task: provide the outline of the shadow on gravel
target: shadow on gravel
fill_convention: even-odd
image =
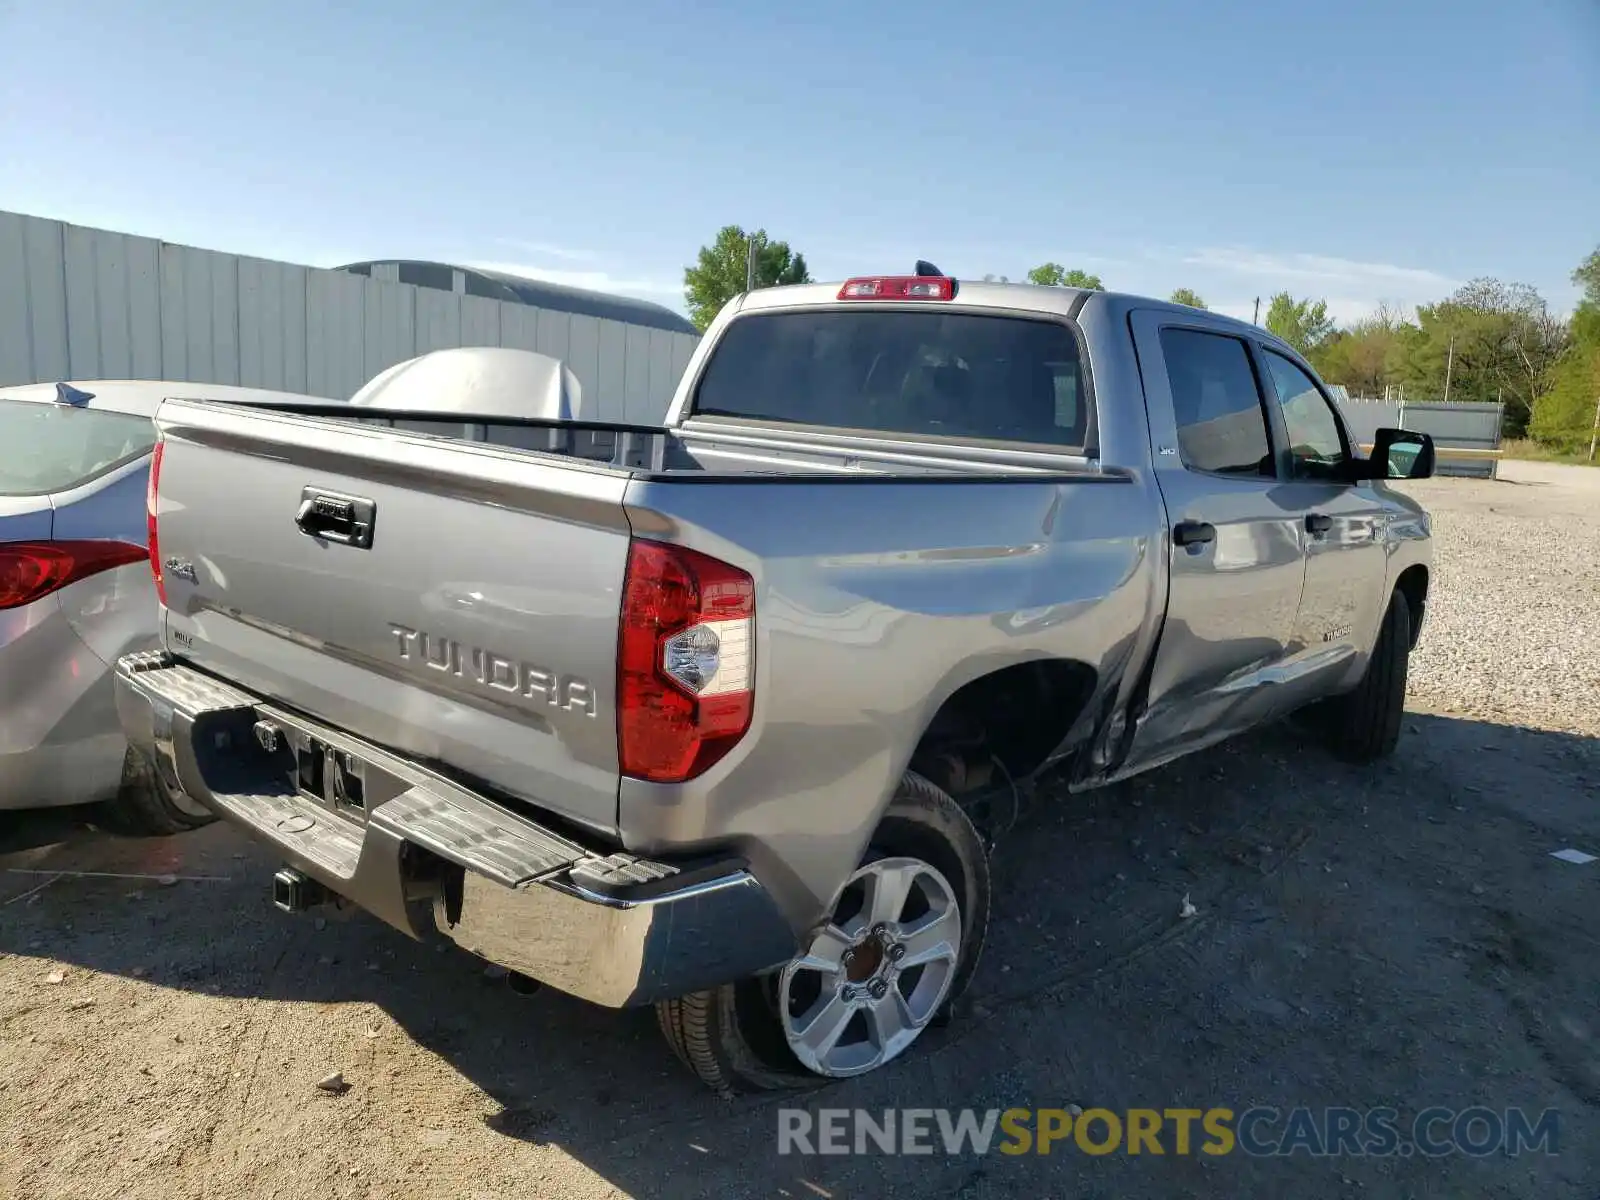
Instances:
[[[97,824],[97,810],[93,805],[32,811],[0,811],[0,857],[13,855],[33,849],[61,847],[91,839],[100,833]]]
[[[1568,845],[1600,853],[1600,743],[1588,739],[1411,712],[1400,754],[1373,768],[1342,765],[1291,728],[1271,729],[1103,792],[1071,797],[1044,790],[997,847],[995,908],[987,954],[963,1016],[891,1069],[809,1094],[720,1100],[702,1091],[668,1054],[649,1012],[607,1013],[550,992],[519,997],[451,947],[416,944],[370,919],[316,921],[277,913],[266,894],[274,864],[224,826],[146,843],[95,834],[0,859],[0,951],[208,994],[320,1003],[370,1001],[496,1103],[486,1123],[506,1137],[558,1146],[627,1193],[640,1196],[1163,1196],[1546,1196],[1600,1176],[1599,942],[1593,915],[1600,863],[1574,867],[1549,856]],[[1562,1155],[1443,1159],[1085,1155],[1066,1145],[1048,1157],[778,1157],[777,1107],[1046,1107],[1395,1106],[1405,1118],[1430,1105],[1560,1110]],[[385,1083],[347,1066],[348,1080],[381,1108]]]

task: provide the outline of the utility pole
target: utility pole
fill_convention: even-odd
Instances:
[[[1252,323],[1259,325],[1259,312],[1260,300],[1259,296],[1255,298],[1254,305],[1254,313]]]
[[[1600,397],[1597,397],[1596,409],[1594,422],[1592,427],[1591,440],[1588,453],[1588,461],[1592,463],[1595,459],[1597,446],[1597,441],[1600,441]]]
[[[745,292],[751,292],[756,289],[758,244],[756,236],[752,235],[748,238],[747,247],[746,280]]]
[[[1452,334],[1449,343],[1447,361],[1447,372],[1446,376],[1443,400],[1446,404],[1449,402],[1450,391],[1453,366],[1453,351],[1454,339]]]

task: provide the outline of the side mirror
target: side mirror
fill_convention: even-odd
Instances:
[[[1375,434],[1372,453],[1367,465],[1366,477],[1373,479],[1423,479],[1434,475],[1435,449],[1431,435],[1415,431],[1392,428],[1379,428]]]

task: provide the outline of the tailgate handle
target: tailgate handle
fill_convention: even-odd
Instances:
[[[371,500],[323,490],[309,485],[302,492],[301,502],[294,521],[302,533],[317,539],[364,549],[371,548],[375,515],[375,503]]]

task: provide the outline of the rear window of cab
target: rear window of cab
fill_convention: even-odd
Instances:
[[[1087,438],[1088,414],[1078,339],[1063,321],[919,308],[894,311],[852,309],[761,313],[737,318],[726,327],[699,380],[691,412],[697,415],[835,428],[863,432],[1027,443],[1080,452]]]

